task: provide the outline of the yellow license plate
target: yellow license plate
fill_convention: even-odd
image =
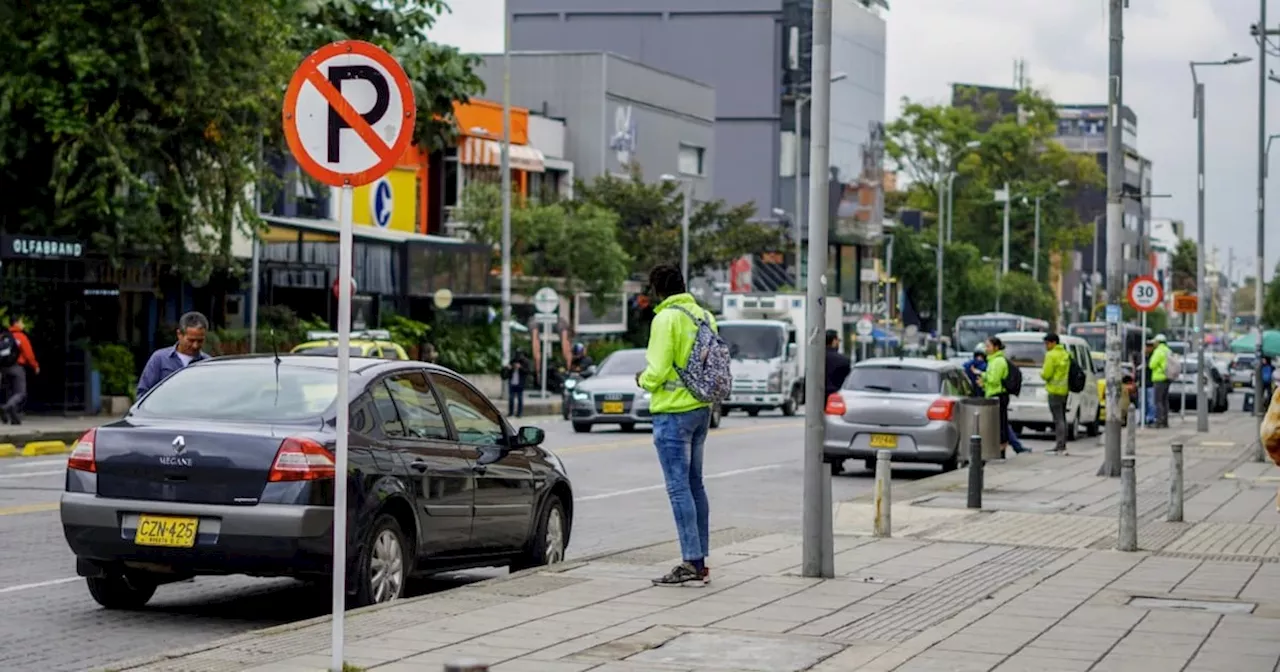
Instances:
[[[872,434],[870,438],[870,447],[875,448],[893,449],[897,447],[898,441],[897,435],[887,434]]]
[[[161,516],[141,515],[135,535],[135,545],[148,546],[182,548],[189,548],[194,547],[198,528],[198,519]]]
[[[624,411],[624,406],[623,402],[602,402],[602,412],[606,414],[622,414]]]

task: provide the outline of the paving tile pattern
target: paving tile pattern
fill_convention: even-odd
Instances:
[[[1113,532],[1116,525],[1114,520],[1085,516],[1075,516],[1064,514],[1033,514],[998,511],[974,522],[939,530],[932,530],[927,533],[932,540],[1032,546],[1055,548],[1085,548]]]

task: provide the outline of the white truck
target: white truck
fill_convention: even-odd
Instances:
[[[738,293],[724,295],[721,316],[718,321],[719,333],[730,346],[733,381],[730,398],[722,404],[722,412],[726,414],[733,410],[743,410],[753,417],[763,410],[780,409],[784,415],[792,416],[805,401],[804,378],[803,374],[807,339],[802,337],[806,322],[806,296],[802,294],[778,294]],[[839,297],[827,297],[825,303],[828,328],[840,330],[842,322],[842,303]],[[817,336],[816,347],[825,347],[825,333]]]

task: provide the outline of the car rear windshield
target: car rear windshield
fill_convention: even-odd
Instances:
[[[925,369],[891,366],[860,366],[854,368],[844,384],[843,389],[862,392],[895,393],[937,393],[941,388],[941,379],[938,372]]]
[[[325,346],[302,349],[293,354],[315,356],[328,356],[337,357],[339,350],[338,346]],[[359,357],[363,355],[362,349],[358,347],[348,347],[349,353],[351,357]]]
[[[180,370],[155,387],[134,410],[138,415],[206,420],[293,421],[318,417],[333,403],[337,392],[336,371],[283,364],[277,366],[270,359],[251,363],[199,365]]]
[[[1238,370],[1254,369],[1255,358],[1252,356],[1239,356],[1232,363],[1232,368]]]
[[[1020,367],[1029,368],[1039,368],[1043,366],[1046,353],[1044,343],[1039,341],[1031,342],[1011,342],[1005,341],[1005,355],[1006,359],[1013,362]]]

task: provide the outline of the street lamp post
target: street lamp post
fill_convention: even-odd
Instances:
[[[1040,251],[1041,207],[1041,201],[1047,194],[1043,194],[1035,196],[1034,234],[1032,272],[1033,279],[1038,280],[1038,275]],[[1071,181],[1064,179],[1055,183],[1055,187],[1060,188],[1068,186]]]
[[[1258,117],[1257,134],[1260,152],[1257,185],[1256,263],[1255,302],[1255,351],[1254,412],[1260,429],[1266,407],[1261,398],[1263,387],[1262,378],[1263,334],[1261,318],[1264,295],[1263,287],[1265,248],[1265,197],[1266,159],[1263,138],[1267,134],[1266,123],[1266,81],[1268,36],[1280,33],[1276,30],[1267,28],[1267,0],[1259,0],[1260,11],[1259,20],[1255,27],[1257,32],[1259,50],[1258,77]],[[1263,462],[1265,457],[1263,446],[1259,443],[1253,456],[1254,462]],[[1280,81],[1271,75],[1272,81]]]
[[[943,358],[944,352],[942,341],[944,329],[943,314],[943,282],[944,246],[943,217],[940,216],[938,223],[938,239],[936,249],[936,265],[938,269],[936,295],[936,311],[935,322],[937,334],[938,352],[939,358]],[[956,156],[946,181],[945,196],[946,242],[951,242],[952,236],[953,208],[953,189],[954,181],[957,175],[954,164],[964,155]],[[964,146],[965,151],[979,148],[981,141],[968,141]],[[939,204],[944,202],[940,193],[939,198]]]
[[[803,225],[805,218],[802,182],[803,142],[803,110],[812,97],[806,94],[802,95],[797,92],[794,108],[795,139],[793,148],[795,168],[794,221],[796,280],[797,288],[802,281],[801,272]],[[832,83],[842,81],[848,77],[847,73],[835,73],[828,79]]]
[[[1204,328],[1206,316],[1205,247],[1205,215],[1204,84],[1197,79],[1196,67],[1234,65],[1250,62],[1251,58],[1234,54],[1231,58],[1220,61],[1192,61],[1190,65],[1193,82],[1193,115],[1197,123],[1197,292],[1198,305],[1196,316],[1197,361],[1196,382],[1197,393],[1203,396],[1207,378]],[[1207,403],[1197,403],[1197,432],[1209,432],[1208,407]]]

